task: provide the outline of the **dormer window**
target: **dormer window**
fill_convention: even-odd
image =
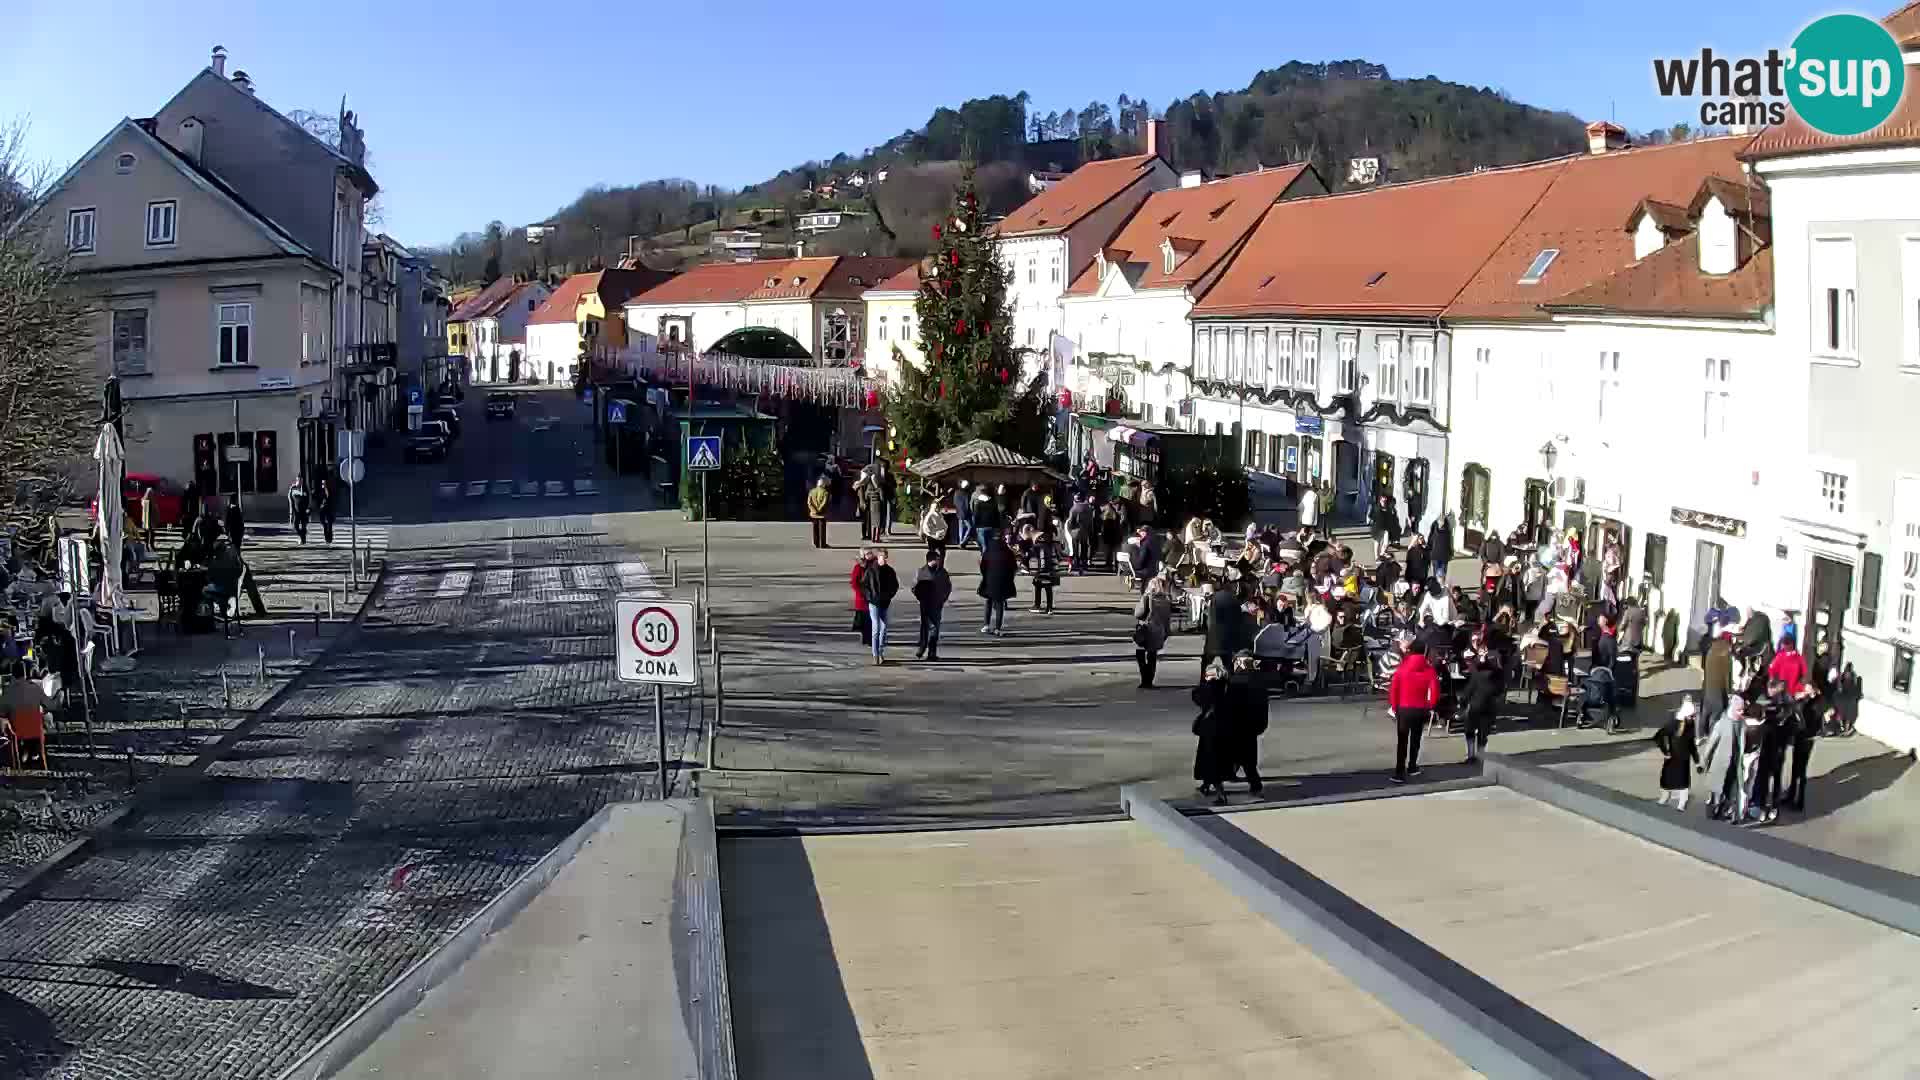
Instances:
[[[1163,272],[1166,275],[1172,275],[1177,264],[1177,254],[1169,243],[1162,242]]]
[[[806,278],[799,276],[795,276],[792,280],[791,285],[796,288],[801,286]]]
[[[1519,280],[1517,284],[1528,285],[1535,284],[1542,280],[1559,253],[1559,249],[1548,248],[1539,252],[1535,257]]]
[[[863,277],[859,275],[850,275],[850,283],[855,286],[863,286],[864,282]]]
[[[116,159],[115,173],[126,174],[132,172],[136,162],[136,156],[131,153],[121,153]]]
[[[769,276],[765,279],[764,284],[766,288],[774,288],[778,286],[778,278]]]

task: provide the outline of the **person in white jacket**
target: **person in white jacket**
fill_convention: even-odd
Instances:
[[[1450,625],[1455,621],[1457,614],[1449,589],[1434,579],[1430,579],[1419,606],[1417,617],[1423,621],[1429,615],[1436,625]]]

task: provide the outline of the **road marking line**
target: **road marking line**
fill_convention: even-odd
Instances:
[[[437,496],[444,498],[449,498],[457,496],[460,490],[460,485],[456,482],[441,482],[437,484]]]
[[[490,570],[485,573],[481,595],[485,597],[505,597],[511,594],[513,578],[513,571],[509,569],[503,570]]]
[[[498,479],[492,482],[492,494],[499,496],[503,496],[512,495],[514,491],[514,482],[509,479]]]
[[[615,569],[619,578],[622,592],[652,597],[665,596],[664,591],[660,589],[645,562],[636,560],[617,564]]]
[[[593,594],[566,590],[561,569],[553,566],[531,568],[529,572],[531,586],[538,602],[549,604],[571,604],[592,603],[599,599]]]
[[[466,494],[470,497],[484,496],[487,493],[488,485],[487,481],[481,480],[468,482]]]
[[[583,495],[590,495],[595,493],[596,486],[593,480],[589,479],[576,479],[573,484],[573,489],[576,494]]]
[[[608,577],[604,567],[597,565],[584,565],[573,568],[573,577],[577,588],[589,590],[602,590],[608,588]]]
[[[520,486],[520,496],[539,496],[541,488],[538,481],[525,481]]]
[[[456,599],[464,596],[471,583],[472,575],[470,571],[456,570],[447,573],[441,580],[435,594],[437,599]]]
[[[549,497],[563,497],[569,494],[564,482],[555,480],[556,481],[547,481],[545,485],[545,494]]]

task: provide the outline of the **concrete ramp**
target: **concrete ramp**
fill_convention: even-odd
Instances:
[[[1765,884],[1499,787],[1243,813],[1210,819],[1205,828],[1236,830],[1511,996],[1645,1074],[1662,1078],[1768,1076],[1914,1077],[1920,1062],[1920,938]]]
[[[1316,957],[1145,828],[1124,822],[978,830],[723,840],[720,851],[735,1042],[745,1080],[828,1077],[838,1080],[1024,1080],[1084,1078],[1393,1077],[1397,1080],[1473,1075],[1458,1059]]]

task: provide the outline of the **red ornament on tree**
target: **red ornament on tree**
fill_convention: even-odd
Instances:
[[[956,322],[955,333],[958,336],[965,336],[967,327],[966,320],[963,317]]]
[[[998,371],[998,375],[1001,382],[1006,383],[1009,378],[1009,374],[1007,370],[1003,368]]]
[[[935,240],[941,239],[942,231],[940,224],[934,224],[932,227],[932,235]]]
[[[958,250],[950,252],[951,265],[958,267],[959,263],[959,255],[957,251]]]
[[[944,379],[939,384],[939,397],[943,399],[946,395],[946,383]]]
[[[942,358],[943,352],[943,344],[936,342],[933,351],[933,357],[936,362]]]

